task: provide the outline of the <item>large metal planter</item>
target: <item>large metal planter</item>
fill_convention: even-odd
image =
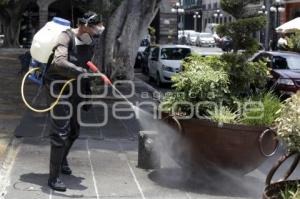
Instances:
[[[172,153],[174,159],[183,167],[188,167],[192,169],[204,169],[217,171],[219,169],[230,171],[243,175],[255,169],[265,160],[274,154],[278,146],[278,142],[275,138],[275,133],[267,127],[253,127],[242,125],[237,125],[225,124],[221,127],[216,123],[209,120],[199,119],[178,119],[165,113],[162,114],[162,119],[175,129],[177,134],[181,137],[181,141],[171,143]],[[182,143],[184,143],[185,147],[181,147]]]

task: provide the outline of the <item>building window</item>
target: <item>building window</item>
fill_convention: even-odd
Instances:
[[[224,17],[224,23],[227,23],[227,17]]]
[[[229,16],[229,22],[232,22],[232,18],[233,17]]]
[[[218,3],[216,3],[218,2],[214,3],[213,7],[215,7],[212,9],[217,9],[218,7]]]
[[[208,10],[211,10],[211,4],[208,4]]]
[[[206,4],[203,4],[202,7],[203,10],[206,10]]]
[[[208,17],[208,23],[212,22],[211,21],[210,17],[209,19]]]
[[[224,23],[223,22],[223,18],[221,16],[220,20],[220,24]]]

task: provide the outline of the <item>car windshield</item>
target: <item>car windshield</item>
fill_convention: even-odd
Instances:
[[[168,60],[181,60],[188,56],[191,52],[192,51],[188,48],[163,48],[161,51],[161,59]]]
[[[276,69],[285,69],[300,70],[300,63],[299,65],[300,60],[300,56],[296,55],[286,55],[282,56],[274,56],[272,62],[273,68]]]

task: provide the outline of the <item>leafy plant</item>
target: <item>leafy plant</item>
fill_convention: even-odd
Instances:
[[[217,31],[219,35],[223,36],[227,36],[231,38],[232,38],[234,52],[236,52],[240,49],[244,49],[250,54],[251,54],[255,53],[258,49],[258,42],[253,38],[252,34],[260,30],[264,27],[266,23],[266,19],[265,16],[257,16],[259,17],[254,17],[242,19],[237,20],[237,21],[225,24],[218,26]]]
[[[267,76],[269,72],[266,63],[261,61],[259,62],[250,62],[248,56],[244,54],[230,53],[226,53],[220,57],[220,60],[223,60],[224,64],[220,66],[229,74],[230,84],[229,90],[230,88],[231,93],[237,96],[243,94],[248,94],[251,92],[251,88],[265,88],[267,81]]]
[[[164,97],[161,104],[160,105],[160,110],[165,112],[172,113],[172,111],[175,111],[177,113],[186,114],[191,113],[192,110],[191,110],[189,106],[182,105],[178,106],[174,106],[174,104],[179,103],[183,104],[182,103],[186,102],[186,97],[185,93],[175,92],[171,92],[164,96]]]
[[[300,186],[298,185],[290,186],[286,185],[284,190],[282,190],[280,191],[280,195],[281,199],[300,199]]]
[[[194,54],[186,58],[183,62],[183,72],[172,77],[174,84],[175,92],[171,93],[164,97],[162,102],[164,111],[170,112],[174,111],[177,113],[190,115],[192,113],[198,116],[205,116],[219,123],[239,123],[251,125],[260,125],[267,126],[271,125],[275,119],[275,114],[280,108],[281,103],[277,97],[270,93],[263,94],[262,92],[266,84],[266,78],[268,71],[266,64],[263,62],[253,63],[248,61],[248,57],[244,54],[239,54],[229,53],[220,57],[204,57]],[[239,104],[243,105],[247,103],[249,105],[247,110],[243,112]],[[218,106],[222,104],[216,112],[216,105]],[[257,118],[258,115],[262,117]]]
[[[251,3],[254,4],[259,2],[259,0],[221,0],[221,6],[223,10],[229,13],[237,19],[239,19],[245,16],[246,10],[247,9],[246,6]]]
[[[297,93],[290,98],[289,99],[288,98],[282,108],[278,112],[279,116],[276,120],[277,135],[286,145],[288,150],[292,152],[294,151],[299,152],[300,152],[300,102],[300,92]]]
[[[240,49],[245,49],[247,53],[251,54],[255,53],[258,49],[258,43],[252,36],[252,34],[263,29],[267,21],[265,16],[249,16],[247,12],[247,5],[249,4],[258,2],[258,0],[221,0],[221,8],[230,14],[235,17],[236,21],[218,26],[217,33],[221,36],[227,36],[232,39],[233,49],[235,53]]]
[[[244,111],[242,115],[242,117],[240,121],[242,124],[258,126],[269,126],[273,125],[276,118],[276,114],[280,109],[282,104],[281,103],[279,98],[273,94],[269,92],[267,93],[252,97],[244,102],[247,103],[248,103],[248,107],[243,109]]]
[[[288,39],[288,50],[291,51],[298,52],[299,54],[300,50],[300,32],[296,32],[295,35],[290,36]]]
[[[199,102],[203,102],[207,101],[212,102],[221,102],[226,101],[229,90],[228,88],[229,84],[229,80],[228,75],[221,66],[223,64],[218,58],[208,57],[204,58],[198,55],[192,55],[183,62],[184,71],[181,73],[176,75],[171,79],[174,81],[175,93],[183,93],[183,98],[179,98],[177,99],[173,96],[166,99],[170,104],[182,100],[195,104]],[[205,113],[206,109],[210,108],[205,105],[200,105],[198,111],[201,113]],[[214,65],[219,65],[218,68]],[[213,67],[211,66],[215,66],[215,70]]]
[[[218,110],[213,111],[211,110],[208,111],[208,115],[207,118],[212,120],[213,121],[220,123],[218,124],[223,124],[225,123],[230,124],[234,124],[238,122],[238,120],[237,122],[239,116],[238,116],[237,112],[233,112],[230,108],[225,106],[220,106],[222,107]]]

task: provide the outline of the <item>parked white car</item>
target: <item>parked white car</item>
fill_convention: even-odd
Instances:
[[[187,37],[187,42],[189,45],[196,46],[197,39],[200,33],[198,32],[192,32],[194,33],[189,33]]]
[[[215,47],[216,45],[215,38],[214,40],[213,34],[209,33],[206,33],[202,32],[204,33],[199,33],[196,41],[196,45],[202,47],[202,46],[211,47]]]
[[[183,45],[162,45],[153,49],[149,58],[148,65],[149,63],[149,76],[150,80],[156,80],[156,84],[159,86],[163,83],[171,83],[171,77],[177,73],[181,72],[182,70],[181,64],[181,60],[185,58],[189,55],[191,54],[191,48],[187,46]]]
[[[193,45],[197,44],[195,43],[197,38],[197,34],[199,34],[199,33],[193,30],[182,30],[178,31],[178,37],[179,41],[182,41],[182,38],[185,37],[186,39],[186,44],[189,45]]]

